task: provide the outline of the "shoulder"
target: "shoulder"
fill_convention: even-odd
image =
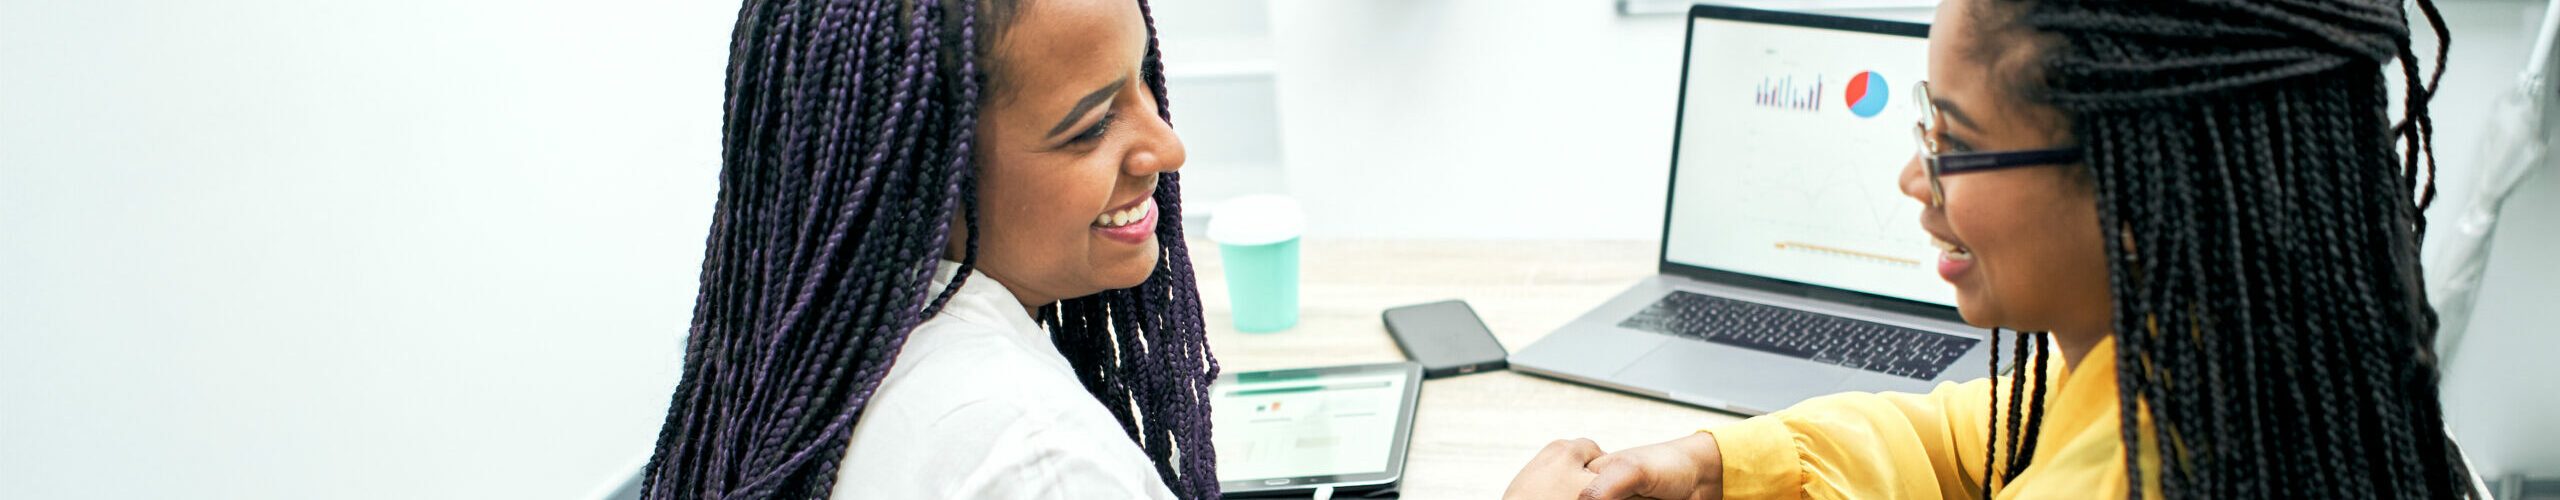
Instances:
[[[838,474],[834,497],[1026,499],[1077,498],[1174,498],[1156,475],[1154,466],[1108,415],[1062,415],[1054,420],[1027,416],[1039,409],[1000,401],[956,407],[942,419],[887,432],[866,432],[869,422],[858,425]]]
[[[1072,368],[1048,345],[1045,331],[1016,331],[1009,325],[945,316],[919,326],[908,338],[890,371],[876,391],[872,405],[938,413],[962,412],[978,414],[1016,413],[1036,417],[1084,406],[1101,407],[1084,391]]]
[[[1106,414],[1101,423],[1088,419],[1063,419],[1057,422],[1020,421],[993,435],[1006,437],[994,443],[985,458],[953,485],[952,498],[1030,499],[1035,498],[1130,498],[1171,499],[1172,494],[1156,475],[1154,466]]]
[[[1005,331],[1000,324],[941,317],[918,327],[871,398],[855,428],[839,478],[838,492],[861,491],[867,496],[894,493],[953,498],[1149,498],[1169,495],[1154,474],[1153,467],[1103,405],[1086,391],[1053,349],[1024,342],[1024,332]]]

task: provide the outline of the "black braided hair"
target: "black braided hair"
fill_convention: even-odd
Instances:
[[[647,498],[823,498],[829,495],[854,424],[911,331],[938,311],[973,272],[978,251],[975,130],[993,62],[986,53],[1013,15],[1013,0],[746,0],[734,27],[724,112],[722,173],[683,370],[643,483]],[[1110,409],[1174,493],[1190,500],[1218,498],[1206,389],[1219,370],[1208,348],[1180,218],[1178,175],[1165,172],[1153,197],[1162,208],[1156,235],[1162,248],[1155,271],[1141,285],[1044,306],[1041,319],[1087,389]],[[1151,10],[1139,1],[1150,34],[1142,70],[1163,119],[1170,120]],[[959,275],[943,290],[930,286],[938,263],[945,258],[955,215],[967,228]]]
[[[2030,464],[2034,456],[2046,405],[2044,399],[2047,389],[2047,370],[2050,357],[2050,334],[2019,331],[2012,344],[2016,361],[2010,370],[2005,449],[2003,448],[2000,388],[1996,378],[1991,388],[1990,413],[1991,432],[1987,433],[1981,493],[1984,499],[1992,498],[1999,480],[2013,479]],[[2002,329],[1994,328],[1986,344],[1990,346],[1989,364],[1993,374],[1999,373],[2000,360],[1996,348],[2001,341]]]
[[[2000,413],[1999,387],[1997,375],[2000,373],[1997,349],[2003,330],[1995,326],[1989,334],[1986,351],[1990,373],[1994,375],[1990,390],[1992,396],[1989,400],[1989,409],[1986,414],[1990,417],[1992,430],[1986,434],[1983,474],[1981,478],[1982,497],[1987,500],[1992,496],[1997,478],[1994,473],[1999,471],[1997,458],[2000,451],[1997,419]]]
[[[2105,244],[2111,286],[2129,499],[2154,486],[2166,498],[2436,498],[2469,496],[2468,476],[2445,434],[2433,342],[2437,320],[2424,297],[2417,251],[2433,189],[2432,123],[2427,114],[2448,46],[2439,44],[2433,74],[2423,76],[2401,0],[2017,0],[2013,25],[2044,37],[2038,64],[2015,82],[2019,95],[2060,109],[2083,148],[2104,231],[2130,244]],[[2401,121],[2392,122],[2383,66],[2397,62],[2407,83]],[[2415,1],[2439,41],[2449,38],[2432,1]],[[2158,439],[2148,448],[2138,439],[2141,417],[2148,417]],[[2011,455],[2008,473],[2022,471],[2031,452]],[[2156,476],[2142,473],[2143,455],[2161,460]]]

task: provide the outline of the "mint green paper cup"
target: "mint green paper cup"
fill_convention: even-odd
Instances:
[[[1295,200],[1277,195],[1255,195],[1238,198],[1220,205],[1212,214],[1209,224],[1210,238],[1219,244],[1235,328],[1251,333],[1277,332],[1294,327],[1299,317],[1299,240],[1304,228],[1303,213]]]

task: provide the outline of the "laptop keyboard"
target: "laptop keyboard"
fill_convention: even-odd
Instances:
[[[1689,292],[1676,291],[1618,324],[1623,327],[1695,339],[1851,368],[1930,381],[1979,340]]]

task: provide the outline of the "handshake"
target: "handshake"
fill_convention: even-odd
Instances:
[[[1545,447],[1524,466],[1505,491],[1505,500],[1579,499],[1583,500],[1662,499],[1714,500],[1722,498],[1722,459],[1713,435],[1700,432],[1669,441],[1607,453],[1589,439],[1556,440]]]

